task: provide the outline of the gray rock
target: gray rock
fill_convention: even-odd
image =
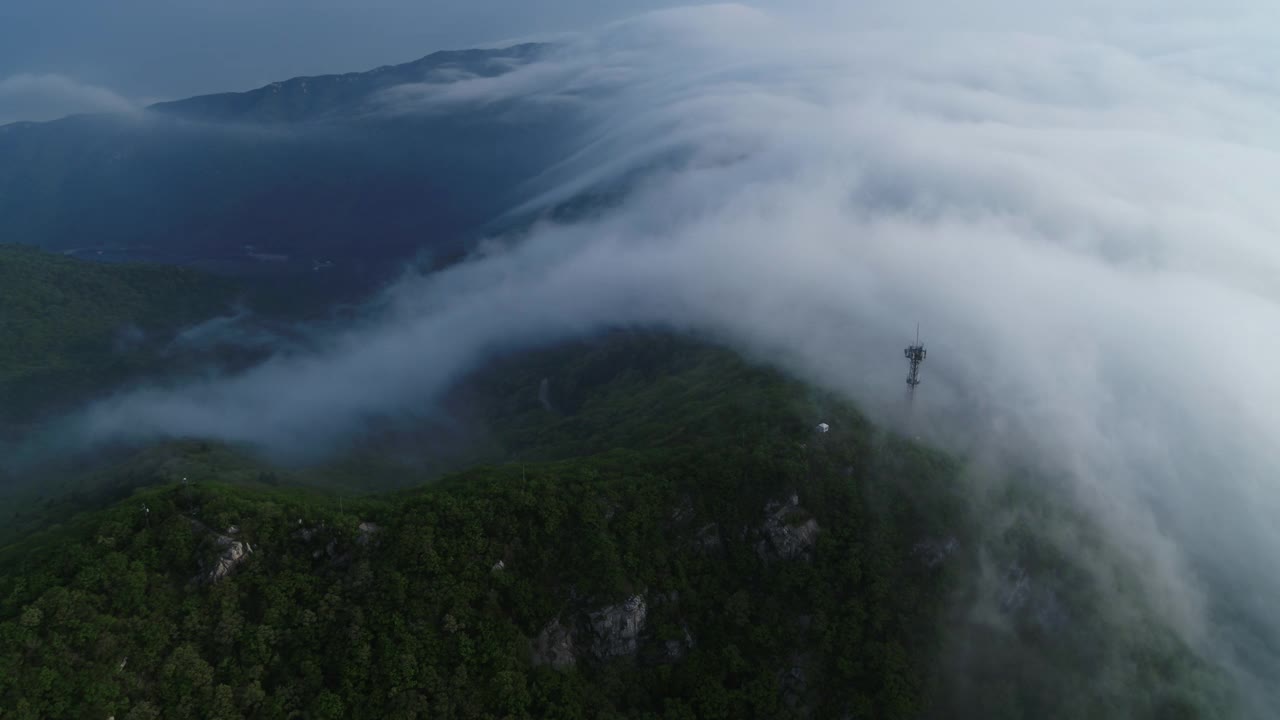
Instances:
[[[719,526],[715,523],[708,523],[699,529],[694,538],[694,544],[695,548],[701,551],[710,551],[719,549],[722,543]]]
[[[783,673],[782,684],[783,702],[790,707],[795,707],[803,696],[807,689],[807,675],[804,668],[799,665],[793,665]]]
[[[245,561],[253,551],[248,541],[239,541],[228,535],[216,532],[195,518],[186,517],[194,533],[210,540],[218,552],[212,567],[206,570],[205,564],[201,560],[201,572],[192,578],[192,582],[216,582],[226,577]]]
[[[771,501],[765,508],[766,519],[761,529],[764,538],[757,545],[757,552],[763,558],[774,556],[789,560],[809,558],[816,543],[820,528],[817,522],[800,506],[798,496],[793,494],[786,502]]]
[[[218,534],[214,540],[215,544],[223,549],[216,559],[213,567],[206,576],[207,582],[216,582],[224,578],[245,561],[253,551],[249,543],[236,540],[226,535]]]
[[[594,611],[577,614],[568,623],[556,618],[549,622],[532,642],[532,660],[534,664],[561,669],[574,666],[580,657],[588,656],[600,661],[637,654],[646,623],[648,608],[645,598],[638,594],[621,603],[607,606]],[[686,631],[686,642],[675,641],[682,647],[673,649],[682,656],[692,644],[692,636]]]
[[[779,681],[779,700],[794,713],[800,717],[813,717],[813,710],[807,701],[810,697],[810,674],[809,669],[813,663],[813,657],[806,653],[792,655],[790,661],[780,674]]]
[[[560,622],[558,618],[547,624],[539,634],[534,643],[532,660],[535,665],[551,666],[556,669],[564,669],[574,666],[577,660],[572,631]]]
[[[357,544],[364,546],[370,544],[374,538],[375,535],[381,532],[381,527],[374,523],[368,521],[359,523],[358,530]]]
[[[687,655],[688,651],[694,647],[695,643],[694,639],[687,626],[682,625],[683,638],[666,640],[664,644],[663,660],[667,662],[677,662],[683,659]]]
[[[600,660],[621,656],[634,655],[638,649],[640,635],[644,629],[647,616],[647,606],[643,595],[634,595],[625,602],[603,608],[590,614],[590,627],[592,632],[591,653]]]
[[[913,549],[913,553],[920,558],[925,567],[932,569],[941,565],[959,549],[959,544],[955,537],[948,537],[942,540],[932,539],[927,539],[917,543]]]

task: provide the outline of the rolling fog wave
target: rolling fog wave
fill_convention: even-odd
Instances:
[[[398,88],[379,99],[390,112],[439,112],[516,99],[530,108],[571,103],[593,120],[574,151],[532,183],[514,214],[537,212],[597,192],[570,220],[544,220],[448,270],[399,282],[380,321],[331,338],[319,352],[283,354],[243,374],[131,391],[89,408],[82,423],[87,438],[206,435],[287,452],[325,447],[367,421],[429,400],[490,354],[562,341],[619,326],[666,327],[706,334],[851,398],[881,423],[904,427],[902,349],[919,321],[929,352],[911,431],[985,463],[1013,456],[1045,468],[1146,567],[1150,592],[1170,626],[1235,668],[1258,713],[1276,698],[1265,679],[1280,677],[1280,622],[1265,603],[1279,594],[1280,375],[1270,369],[1280,351],[1280,207],[1271,196],[1280,184],[1280,115],[1273,60],[1253,16],[1171,14],[1158,20],[1038,23],[993,31],[905,21],[825,30],[739,5],[655,13],[569,39],[545,57],[504,75]]]

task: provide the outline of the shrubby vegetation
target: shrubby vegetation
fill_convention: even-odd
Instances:
[[[1108,554],[1087,521],[1058,509],[1041,493],[1012,492],[976,509],[959,461],[880,431],[840,401],[694,340],[651,333],[617,333],[588,342],[500,359],[465,382],[444,402],[459,429],[443,443],[414,423],[380,429],[340,459],[322,467],[279,469],[242,450],[191,439],[147,448],[88,473],[78,500],[32,508],[19,541],[0,547],[0,708],[6,718],[560,717],[852,717],[1206,717],[1230,713],[1223,676],[1191,653],[1135,599],[1121,624],[1104,604],[1110,596],[1071,549],[1048,542],[1041,527],[1070,527],[1119,587],[1131,586],[1132,570]],[[638,596],[647,611],[634,646],[601,654],[591,645],[589,618]],[[575,632],[573,664],[554,668],[538,643],[556,623]],[[1019,519],[991,533],[987,516],[1012,508]],[[224,578],[210,580],[234,543],[244,543]],[[445,444],[460,448],[440,462],[429,462]],[[988,615],[969,612],[987,598]]]
[[[943,455],[879,433],[856,414],[771,372],[754,369],[725,353],[674,339],[655,339],[668,361],[615,351],[644,341],[632,334],[571,352],[580,357],[580,401],[569,411],[527,408],[517,397],[495,435],[509,454],[554,455],[577,432],[593,453],[572,459],[517,461],[471,469],[418,489],[354,497],[279,487],[306,477],[277,472],[219,446],[192,442],[152,450],[120,469],[119,481],[144,487],[109,510],[83,514],[0,553],[0,702],[18,717],[106,716],[129,717],[887,717],[954,716],[953,692],[937,660],[951,631],[950,600],[963,591],[978,531],[967,514],[958,466]],[[1083,685],[1065,717],[1199,715],[1196,698],[1167,699],[1160,689],[1204,671],[1177,643],[1139,643],[1161,676],[1141,687],[1091,688],[1082,683],[1091,668],[1070,655],[1074,633],[1095,628],[1068,608],[1069,625],[1036,640],[1038,668],[974,660],[982,693],[966,686],[963,698],[985,702],[983,717],[1025,717],[1064,699],[1045,679],[1079,678]],[[553,619],[565,622],[636,595],[646,598],[648,613],[636,654],[601,660],[584,651],[571,669],[534,664],[531,645]],[[781,558],[762,532],[771,505],[795,494],[798,503],[784,521],[798,525],[813,518],[821,529],[808,557]],[[214,540],[231,527],[254,551],[227,577],[213,584],[204,579],[222,548]],[[1017,651],[1019,637],[992,632],[984,648],[995,659]],[[946,539],[963,549],[935,564],[921,541]],[[550,352],[528,360],[534,376],[560,356]],[[1026,560],[1073,572],[1070,558]],[[833,425],[826,435],[812,429],[818,417]],[[1045,632],[1031,619],[1022,633]],[[496,374],[516,382],[507,365]],[[1038,548],[1031,535],[1016,542]]]
[[[97,714],[141,717],[285,717],[300,711],[316,717],[632,716],[786,717],[809,705],[827,715],[855,710],[881,717],[913,717],[919,710],[925,663],[945,583],[912,559],[912,518],[891,519],[871,510],[843,468],[865,476],[872,460],[857,435],[815,438],[784,421],[724,446],[620,450],[569,461],[473,469],[426,489],[355,501],[201,480],[146,489],[108,511],[87,515],[5,552],[0,611],[0,699],[21,718]],[[651,609],[639,655],[601,663],[586,657],[570,672],[531,665],[529,640],[557,616],[618,601],[642,593]],[[766,503],[793,492],[823,527],[811,562],[777,560],[756,547]],[[234,526],[255,551],[233,575],[213,585],[195,579],[212,561],[211,531]],[[683,640],[686,628],[695,641],[679,661],[653,655],[666,639]],[[362,546],[359,523],[374,522],[381,528]],[[709,531],[719,546],[702,547],[696,538]]]

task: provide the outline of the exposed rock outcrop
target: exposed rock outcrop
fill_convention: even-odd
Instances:
[[[927,568],[932,569],[941,565],[959,549],[959,541],[953,537],[948,537],[943,539],[928,539],[917,542],[913,549],[913,553]]]
[[[694,538],[694,546],[699,550],[706,552],[717,550],[722,546],[722,541],[718,524],[714,523],[708,523],[700,528],[697,532]]]
[[[366,521],[359,524],[358,529],[357,544],[363,546],[367,546],[375,539],[377,534],[381,532],[381,527],[374,523]]]
[[[337,540],[331,538],[328,542],[323,550],[318,549],[312,552],[312,559],[318,559],[323,555],[327,555],[330,559],[337,557]]]
[[[293,539],[312,546],[311,555],[313,560],[323,560],[333,567],[348,565],[354,559],[356,546],[365,547],[375,544],[378,536],[383,529],[375,523],[366,521],[359,523],[353,545],[346,534],[324,523],[314,526],[303,526],[299,518],[299,527],[290,534]]]
[[[556,669],[563,669],[575,666],[577,659],[574,644],[573,634],[570,628],[565,626],[558,618],[553,620],[544,627],[534,642],[533,653],[533,664],[538,665],[548,665]]]
[[[637,654],[646,624],[648,608],[645,598],[637,594],[622,603],[606,606],[597,610],[576,614],[576,621],[562,622],[558,617],[546,624],[532,643],[532,660],[535,665],[548,665],[558,669],[572,666],[582,657],[590,657],[600,661]],[[685,632],[690,647],[693,639]],[[677,649],[681,656],[687,647]]]
[[[249,543],[237,540],[227,535],[217,534],[214,539],[215,544],[222,549],[215,561],[213,567],[206,576],[207,582],[216,582],[223,579],[244,562],[253,551]]]
[[[593,633],[590,652],[600,660],[627,655],[634,655],[638,649],[640,635],[644,628],[647,615],[647,605],[642,595],[634,595],[623,603],[606,607],[590,614],[590,626]]]
[[[213,530],[195,518],[186,517],[194,533],[204,538],[204,542],[212,544],[217,551],[211,567],[201,560],[202,571],[191,580],[194,582],[202,581],[212,583],[222,580],[243,564],[254,551],[247,541],[238,540],[229,534],[224,534]],[[228,530],[238,535],[239,528],[233,525]]]
[[[763,558],[776,557],[789,560],[810,558],[820,530],[818,523],[809,513],[800,506],[798,496],[793,494],[786,502],[772,501],[765,507],[766,519],[761,529],[764,538],[757,544],[757,552]]]
[[[799,662],[795,660],[782,674],[780,685],[780,698],[786,707],[795,708],[802,702],[808,687],[808,679],[806,670]]]
[[[687,625],[682,624],[681,629],[684,637],[669,639],[664,642],[662,660],[665,662],[677,662],[683,659],[687,654],[689,650],[695,646],[695,641]]]

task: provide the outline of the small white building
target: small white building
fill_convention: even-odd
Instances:
[[[820,423],[816,426],[816,430],[820,433],[825,433],[829,432],[830,427],[827,423],[823,422],[824,423]]]

